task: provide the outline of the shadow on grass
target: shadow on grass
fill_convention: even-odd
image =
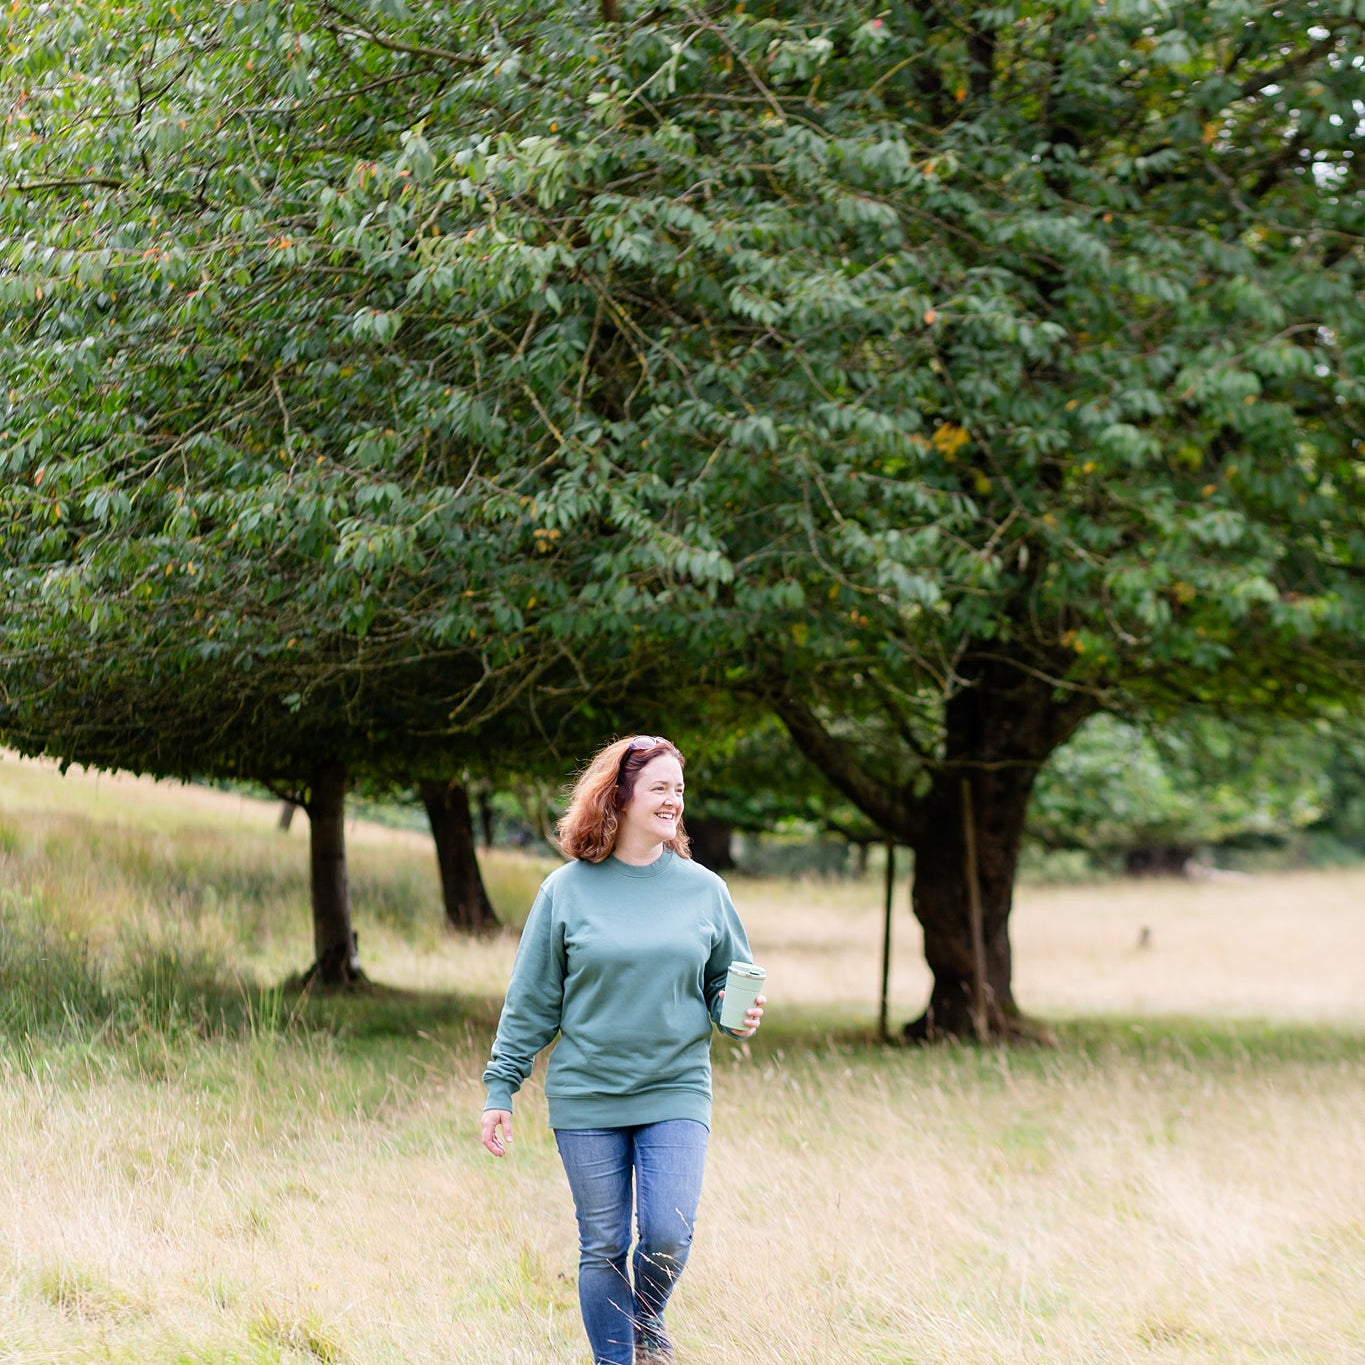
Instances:
[[[243,981],[217,945],[209,946],[193,936],[127,932],[119,938],[114,956],[98,958],[83,938],[62,928],[36,901],[0,894],[0,1058],[29,1071],[56,1048],[110,1053],[125,1049],[135,1058],[166,1045],[184,1053],[209,1040],[329,1035],[345,1046],[383,1045],[398,1039],[418,1046],[426,1038],[481,1049],[494,1035],[502,998],[480,993],[411,990],[375,982],[345,991],[301,990],[297,982],[263,986]],[[756,1039],[736,1046],[754,1060],[836,1053],[853,1061],[913,1070],[916,1058],[950,1057],[967,1067],[998,1068],[1003,1056],[1015,1072],[1052,1069],[1062,1057],[1098,1067],[1117,1062],[1213,1068],[1358,1063],[1365,1057],[1365,1023],[1309,1023],[1255,1019],[1095,1016],[1050,1023],[1051,1043],[1006,1048],[960,1043],[908,1047],[881,1041],[872,1022],[855,1011],[800,1006],[776,1001]],[[734,1045],[718,1039],[717,1055]]]
[[[443,1032],[456,1028],[486,1029],[490,1041],[496,1028],[502,1002],[500,997],[452,992],[418,991],[371,981],[361,986],[340,990],[298,989],[296,981],[283,989],[287,992],[292,988],[297,1020],[305,1028],[321,1029],[348,1039],[360,1040],[418,1036]]]
[[[169,1057],[187,1056],[206,1043],[333,1036],[342,1043],[494,1032],[501,1001],[480,995],[416,992],[377,984],[342,994],[302,988],[297,981],[265,986],[243,979],[232,965],[205,945],[148,936],[125,936],[113,952],[97,953],[86,940],[32,914],[16,914],[0,903],[0,1061],[31,1074],[56,1056],[101,1058],[120,1066],[119,1057],[135,1071],[163,1074]]]
[[[1119,1065],[1157,1070],[1164,1067],[1220,1073],[1257,1068],[1328,1067],[1365,1064],[1365,1023],[1280,1021],[1270,1019],[1181,1016],[1090,1016],[1047,1022],[1050,1042],[1008,1045],[959,1040],[928,1045],[880,1039],[875,1028],[799,1010],[770,1030],[767,1026],[752,1047],[789,1056],[836,1051],[850,1062],[914,1069],[920,1065],[931,1068],[945,1063],[987,1073],[1007,1070],[1014,1075],[1045,1074],[1076,1063],[1096,1070]]]
[[[997,1068],[1003,1055],[1013,1070],[1048,1069],[1063,1057],[1101,1067],[1109,1062],[1170,1063],[1217,1068],[1267,1064],[1323,1065],[1365,1062],[1365,1023],[1313,1023],[1217,1017],[1162,1017],[1092,1016],[1047,1023],[1052,1042],[1008,1046],[962,1041],[924,1045],[881,1040],[875,1026],[835,1009],[787,1007],[774,1011],[756,1038],[736,1044],[717,1036],[714,1045],[717,1055],[735,1045],[755,1060],[836,1054],[894,1064],[944,1055]],[[440,1034],[455,1028],[482,1032],[491,1043],[502,1003],[500,996],[419,991],[372,983],[360,990],[315,993],[300,1003],[300,1023],[358,1041]]]

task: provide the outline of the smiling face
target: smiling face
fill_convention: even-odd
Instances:
[[[657,856],[658,846],[672,839],[677,832],[684,805],[684,784],[682,766],[672,754],[661,753],[648,761],[637,774],[631,796],[623,808],[617,835],[617,856],[626,859]]]

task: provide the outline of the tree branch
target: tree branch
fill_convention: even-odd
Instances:
[[[1331,53],[1337,45],[1338,30],[1345,27],[1345,22],[1336,25],[1322,24],[1330,29],[1329,36],[1300,51],[1272,70],[1261,73],[1242,83],[1238,96],[1244,100],[1273,86],[1281,86],[1286,78],[1297,74],[1306,67]]]
[[[6,194],[20,194],[82,188],[91,186],[122,190],[127,182],[118,179],[103,177],[73,177],[15,184],[3,187]]]
[[[849,752],[848,747],[834,738],[805,703],[787,694],[775,699],[774,708],[798,748],[823,773],[827,780],[885,832],[907,845],[914,846],[923,834],[923,816],[918,803],[901,789],[889,786],[870,775]]]
[[[336,15],[347,28],[324,24],[327,31],[336,34],[360,37],[384,49],[420,57],[433,58],[475,69],[485,66],[483,59],[472,57],[441,48],[405,43],[398,40],[383,37],[366,28],[362,23],[333,4],[324,3],[323,11]]]

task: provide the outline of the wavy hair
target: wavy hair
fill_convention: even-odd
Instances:
[[[580,775],[572,788],[568,812],[558,821],[557,832],[562,851],[570,858],[598,863],[610,856],[616,845],[621,812],[631,798],[640,770],[652,759],[664,753],[677,759],[680,765],[686,763],[681,752],[669,741],[659,736],[631,736],[611,743],[597,753]],[[664,844],[681,858],[690,858],[690,841],[680,819],[673,837]],[[642,741],[653,740],[645,746]]]

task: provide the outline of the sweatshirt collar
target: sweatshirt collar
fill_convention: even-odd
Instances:
[[[672,850],[665,847],[653,862],[642,865],[636,865],[623,862],[613,854],[603,864],[613,869],[616,874],[632,878],[652,878],[663,874],[673,862],[676,856]]]

